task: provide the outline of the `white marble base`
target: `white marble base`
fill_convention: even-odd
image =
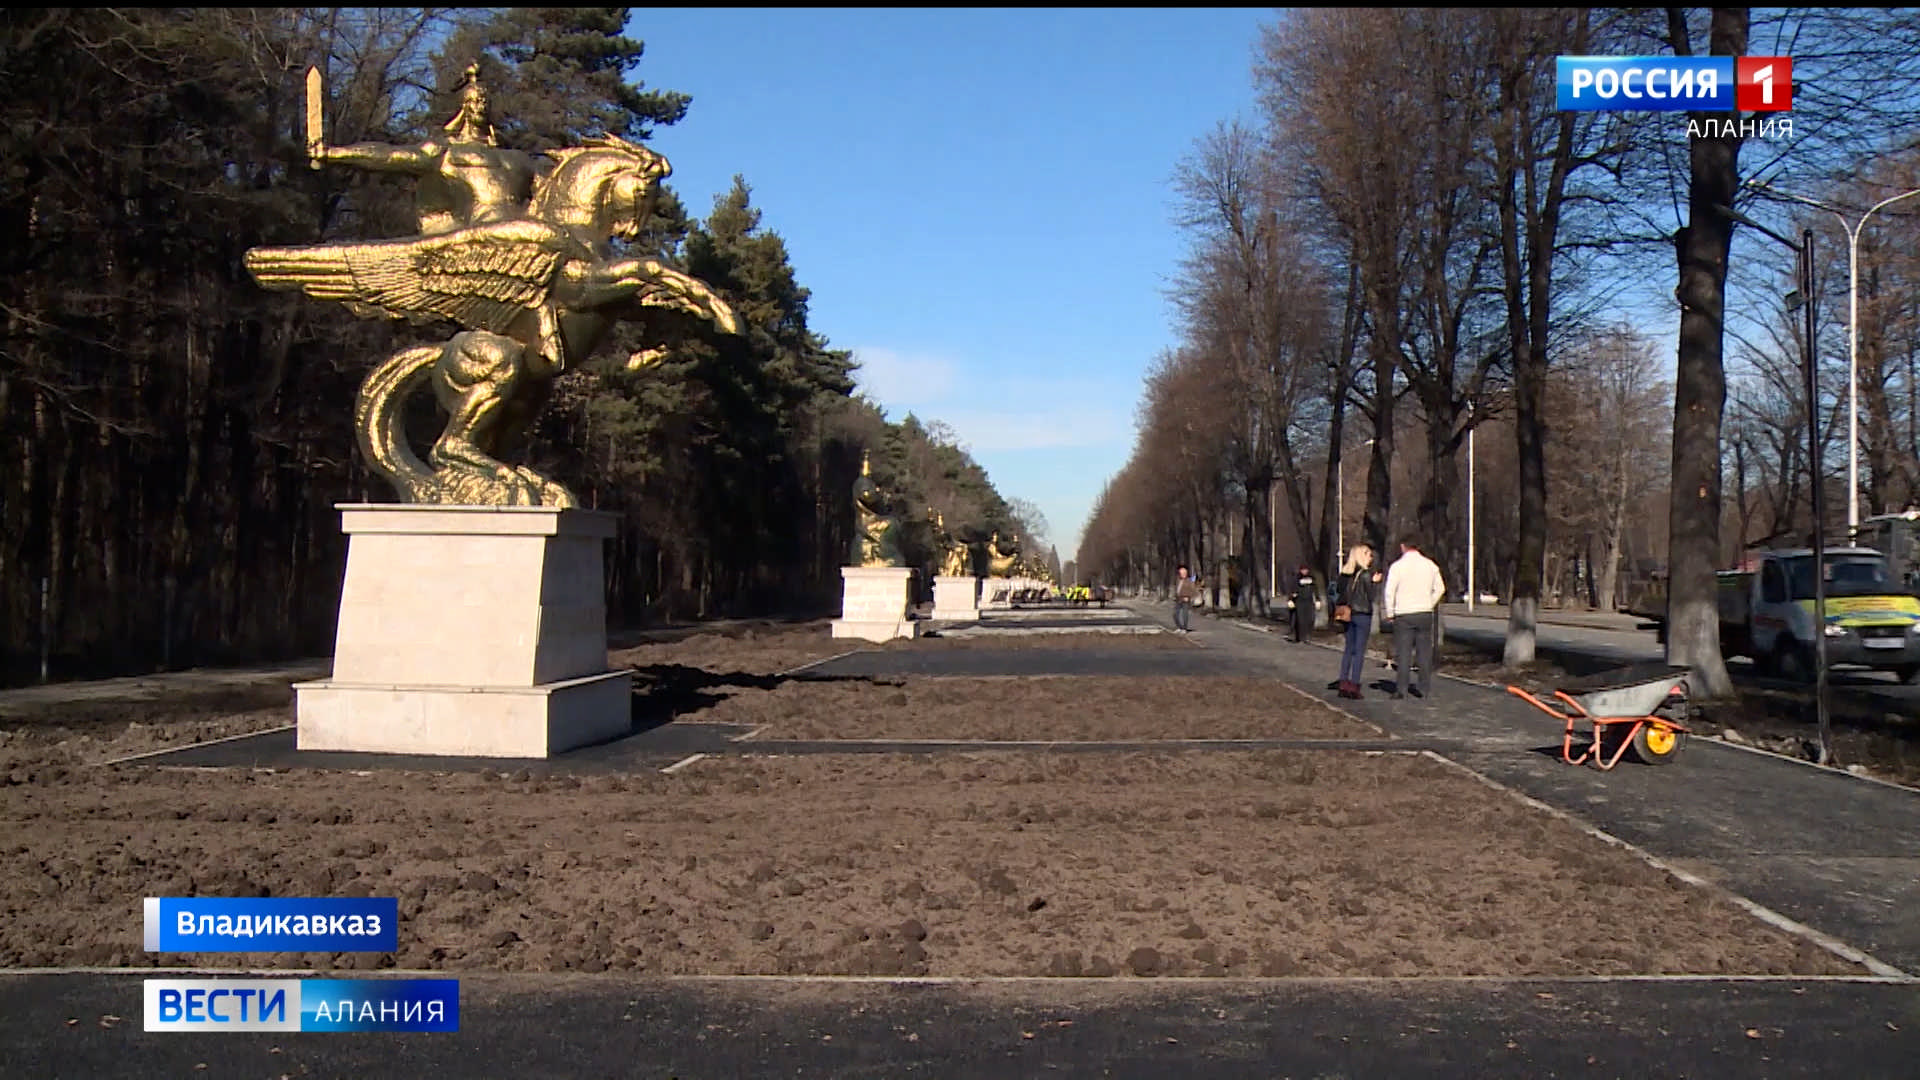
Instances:
[[[615,515],[576,509],[378,504],[340,505],[349,546],[331,679],[295,686],[298,749],[494,757],[543,757],[626,734],[631,728],[631,675],[608,670],[602,546],[617,528]]]
[[[931,617],[934,621],[948,622],[974,622],[980,619],[978,599],[980,580],[974,577],[944,576],[934,578],[934,604]]]
[[[572,749],[623,737],[631,731],[631,673],[617,672],[525,688],[485,688],[363,685],[329,681],[295,684],[298,749],[506,758],[544,758]]]
[[[857,639],[875,642],[883,642],[899,638],[916,639],[920,629],[920,623],[913,621],[879,622],[838,619],[831,622],[831,638],[836,639]]]
[[[920,625],[909,617],[913,570],[909,568],[883,567],[843,567],[843,598],[841,618],[833,621],[831,631],[833,638],[857,638],[876,642],[917,637]]]

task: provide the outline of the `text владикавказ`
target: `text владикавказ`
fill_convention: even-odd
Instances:
[[[391,952],[397,949],[397,899],[389,898],[148,898],[144,902],[144,945],[147,952]]]

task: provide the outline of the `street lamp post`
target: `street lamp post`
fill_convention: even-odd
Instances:
[[[1841,210],[1816,200],[1779,191],[1757,181],[1749,180],[1746,186],[1771,195],[1826,211],[1834,215],[1847,235],[1849,246],[1849,372],[1848,517],[1849,539],[1853,537],[1859,526],[1858,427],[1858,263],[1859,237],[1868,219],[1877,211],[1895,202],[1920,194],[1920,189],[1911,190],[1883,200],[1866,210],[1856,222],[1850,224]]]
[[[1826,765],[1832,760],[1830,718],[1827,699],[1828,671],[1826,632],[1823,470],[1819,455],[1816,344],[1816,300],[1813,232],[1804,228],[1798,243],[1725,206],[1716,204],[1714,209],[1739,224],[1745,225],[1798,253],[1798,288],[1788,297],[1789,312],[1804,310],[1803,375],[1808,417],[1808,443],[1812,510],[1811,565],[1814,595],[1813,626],[1815,661],[1815,689],[1818,735],[1817,764]]]
[[[1336,545],[1338,558],[1344,563],[1347,552],[1344,540],[1344,459],[1337,474],[1336,493]],[[1374,445],[1375,439],[1367,439],[1360,445],[1364,448]]]
[[[1825,575],[1823,513],[1823,469],[1819,460],[1817,383],[1815,337],[1816,304],[1813,232],[1803,228],[1801,248],[1801,298],[1805,313],[1805,384],[1809,413],[1809,435],[1810,491],[1813,513],[1812,550],[1812,573],[1814,588],[1814,613],[1813,628],[1816,652],[1816,702],[1819,738],[1818,763],[1824,765],[1831,761],[1830,720],[1827,705],[1828,662],[1826,635]]]
[[[1468,508],[1467,517],[1468,521],[1466,585],[1466,607],[1469,614],[1473,613],[1476,597],[1475,570],[1475,466],[1473,408],[1470,401],[1468,405],[1469,485],[1467,494]]]

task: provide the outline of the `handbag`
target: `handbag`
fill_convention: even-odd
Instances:
[[[1334,608],[1331,618],[1332,622],[1339,624],[1350,624],[1352,620],[1352,608],[1348,603],[1340,602]],[[1352,581],[1345,583],[1341,591],[1344,593],[1352,589]]]

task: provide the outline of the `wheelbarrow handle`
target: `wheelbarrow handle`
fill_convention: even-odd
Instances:
[[[1575,719],[1578,714],[1565,713],[1551,704],[1543,701],[1521,687],[1509,685],[1506,688],[1508,692],[1524,700],[1557,719],[1566,720]]]

